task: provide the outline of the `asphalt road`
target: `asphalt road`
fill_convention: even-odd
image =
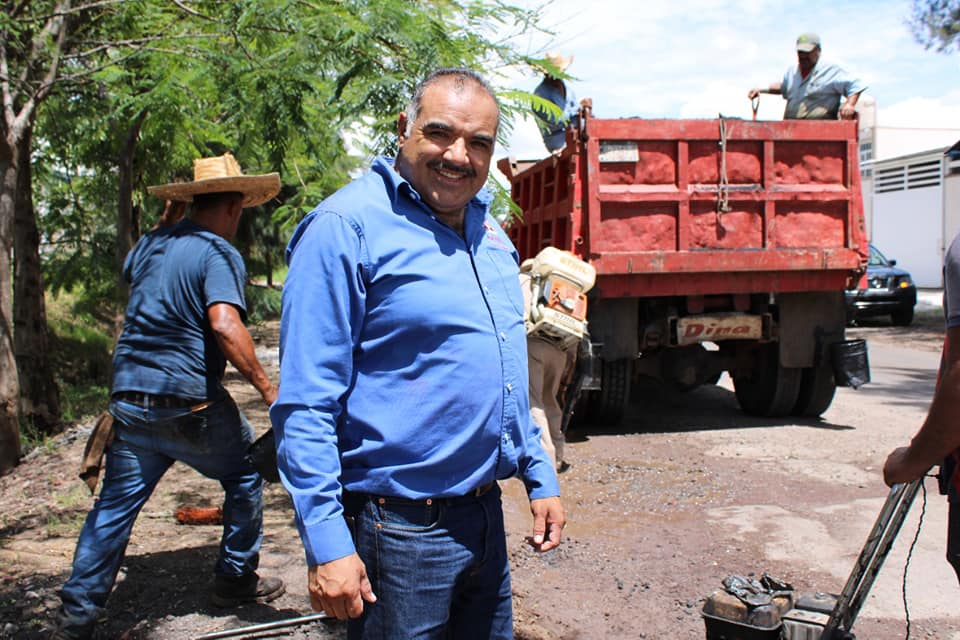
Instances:
[[[840,592],[888,494],[880,473],[888,451],[907,442],[923,420],[932,394],[938,358],[934,340],[896,344],[897,335],[883,326],[856,330],[868,338],[873,382],[856,390],[842,388],[821,420],[747,418],[739,410],[727,376],[718,385],[679,396],[637,401],[624,425],[617,429],[597,427],[573,436],[568,448],[573,467],[560,478],[569,519],[566,548],[549,560],[516,551],[513,556],[517,608],[524,638],[703,638],[705,625],[699,614],[704,600],[727,575],[768,573],[793,583],[798,591]],[[953,571],[945,561],[946,504],[930,477],[926,503],[918,496],[853,628],[860,639],[889,640],[905,638],[909,611],[911,638],[960,639],[959,587]],[[522,535],[529,535],[529,519],[520,483],[509,483],[506,494],[510,548],[519,549]],[[925,512],[907,572],[905,610],[903,587],[907,553],[917,532],[921,511]]]

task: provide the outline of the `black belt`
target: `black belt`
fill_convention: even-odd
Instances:
[[[434,498],[414,499],[366,494],[344,491],[344,504],[351,503],[356,504],[356,501],[372,500],[380,504],[384,504],[389,502],[402,504],[430,506],[437,504],[443,504],[450,505],[473,502],[498,486],[496,480],[476,488],[465,494],[458,496]]]
[[[162,408],[184,408],[202,404],[206,401],[202,400],[186,398],[172,395],[157,395],[134,391],[122,391],[112,394],[111,399],[126,402],[145,408],[149,407]]]

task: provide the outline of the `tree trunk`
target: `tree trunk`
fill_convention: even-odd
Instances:
[[[40,433],[54,434],[60,425],[60,410],[58,390],[49,356],[48,328],[45,310],[44,288],[39,250],[39,236],[32,195],[32,174],[29,160],[33,129],[33,122],[27,124],[17,145],[19,158],[23,159],[18,170],[14,220],[14,344],[20,388],[20,416],[24,423],[33,425]]]
[[[129,294],[129,287],[122,274],[124,262],[128,253],[140,236],[139,207],[134,206],[132,200],[134,177],[135,154],[138,138],[147,113],[143,111],[135,119],[128,130],[120,152],[118,163],[118,203],[116,268],[119,297],[119,302],[125,302]]]
[[[18,415],[19,384],[15,356],[13,333],[13,293],[11,267],[12,261],[14,208],[19,160],[16,156],[17,148],[8,144],[6,127],[0,123],[0,130],[4,134],[0,140],[0,224],[0,475],[6,473],[18,463],[21,455]]]

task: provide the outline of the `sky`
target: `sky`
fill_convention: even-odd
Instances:
[[[835,63],[857,76],[868,86],[865,94],[877,102],[877,126],[960,129],[960,53],[945,54],[927,49],[915,40],[907,23],[911,0],[807,0],[798,3],[775,0],[648,0],[640,3],[627,0],[511,0],[510,5],[541,8],[541,27],[552,32],[513,36],[511,42],[519,51],[539,57],[550,49],[575,57],[567,72],[575,77],[568,83],[578,98],[591,97],[595,118],[687,118],[752,117],[747,90],[780,81],[787,68],[796,64],[795,42],[798,34],[810,31],[821,35],[823,61]],[[517,122],[506,146],[499,149],[496,157],[537,158],[546,154],[534,121]],[[531,92],[541,77],[531,69],[509,69],[498,84]],[[760,100],[758,119],[781,119],[784,103],[780,96],[763,94]]]

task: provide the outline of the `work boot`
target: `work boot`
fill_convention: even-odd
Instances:
[[[216,575],[212,591],[211,598],[214,605],[220,607],[231,607],[247,603],[263,603],[272,601],[285,593],[285,586],[282,580],[278,578],[261,578],[255,572],[242,576],[236,576]]]

